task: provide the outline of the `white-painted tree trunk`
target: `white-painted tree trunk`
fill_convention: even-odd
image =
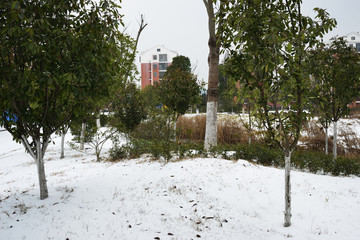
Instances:
[[[83,121],[82,126],[80,138],[80,150],[84,150],[84,145],[85,131],[86,125]]]
[[[61,159],[65,158],[64,151],[65,138],[66,132],[67,131],[63,130],[61,132],[61,154],[60,159]]]
[[[211,147],[217,145],[217,102],[207,102],[207,106],[206,123],[205,139],[204,146],[205,150],[209,151]]]
[[[328,128],[325,128],[325,153],[328,154]]]
[[[333,122],[334,130],[333,146],[333,158],[336,159],[337,157],[337,121],[335,121]]]
[[[290,180],[291,160],[291,152],[287,154],[285,154],[285,204],[284,221],[284,225],[285,227],[289,227],[291,224],[291,184]]]
[[[177,142],[177,135],[176,131],[177,127],[176,128],[177,120],[175,119],[173,124],[174,136],[174,141]]]
[[[248,107],[249,107],[248,113],[249,117],[249,147],[251,144],[251,134],[252,128],[251,130],[252,126],[251,117],[250,102]]]
[[[96,122],[97,128],[101,128],[101,123],[99,115],[98,118],[97,117]]]
[[[44,163],[43,159],[48,145],[48,140],[46,139],[42,141],[44,141],[42,145],[40,140],[34,140],[36,150],[32,149],[26,137],[22,135],[22,142],[25,147],[30,155],[32,156],[36,163],[37,167],[39,183],[40,191],[40,199],[42,200],[48,198],[48,191],[46,178],[45,171]]]

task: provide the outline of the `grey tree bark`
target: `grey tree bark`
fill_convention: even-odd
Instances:
[[[289,227],[291,224],[291,184],[290,180],[291,162],[291,152],[287,152],[289,153],[285,153],[285,204],[284,221],[284,225],[285,227]]]
[[[212,0],[203,0],[205,6],[207,11],[208,17],[209,39],[208,43],[209,49],[208,63],[209,63],[208,89],[207,94],[207,104],[206,125],[204,146],[205,150],[209,150],[213,146],[217,146],[217,115],[218,93],[218,79],[219,71],[218,69],[219,65],[219,61],[220,47],[217,40],[218,40],[216,33],[216,28],[214,8],[214,4]]]
[[[337,157],[337,121],[334,121],[333,124],[334,130],[333,128],[334,132],[333,145],[333,155],[334,161]]]

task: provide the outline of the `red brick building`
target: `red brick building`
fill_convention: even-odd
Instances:
[[[172,59],[178,55],[178,53],[174,51],[168,49],[163,46],[157,46],[140,53],[141,73],[141,89],[142,89],[149,85],[153,85],[155,82],[159,82],[163,77],[165,73],[168,66],[172,63]]]

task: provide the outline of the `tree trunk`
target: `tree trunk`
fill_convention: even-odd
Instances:
[[[285,227],[289,227],[291,224],[291,185],[290,181],[291,159],[291,152],[286,152],[285,155],[285,204],[284,221],[284,225]]]
[[[98,129],[101,128],[100,116],[99,115],[96,119],[96,124]]]
[[[43,143],[41,146],[41,142],[38,138],[33,140],[35,144],[35,149],[31,148],[30,144],[25,136],[22,136],[22,142],[25,147],[30,155],[32,156],[36,163],[38,174],[40,193],[40,199],[42,200],[48,198],[48,191],[46,178],[45,171],[44,163],[43,159],[48,145],[48,139],[43,139]]]
[[[86,125],[83,121],[82,126],[80,138],[80,150],[84,150],[84,143],[85,131]]]
[[[203,0],[207,10],[208,16],[209,40],[208,42],[209,50],[208,62],[209,64],[208,89],[207,94],[207,107],[206,124],[205,139],[204,146],[205,150],[209,150],[213,146],[217,146],[217,112],[218,90],[218,78],[219,72],[218,68],[219,64],[219,57],[220,47],[218,46],[216,32],[216,27],[214,9],[213,2],[210,0]]]
[[[335,160],[337,157],[337,121],[335,121],[333,122],[334,130],[333,145],[333,159]]]
[[[178,141],[177,136],[177,121],[179,117],[177,117],[179,116],[175,117],[173,129],[174,131],[174,140],[177,144]]]
[[[325,128],[325,154],[328,154],[328,128]]]
[[[206,150],[210,150],[211,147],[217,145],[217,102],[207,102],[206,124],[205,139],[204,147]]]
[[[40,140],[35,140],[36,145],[37,149],[37,157],[36,161],[38,173],[39,182],[40,190],[40,199],[42,200],[48,198],[48,191],[44,164],[43,157],[45,153],[46,149],[46,146],[44,152],[41,146]],[[47,142],[42,144],[46,144],[47,146]]]
[[[251,129],[252,125],[250,124],[252,123],[251,120],[251,114],[250,105],[250,101],[248,101],[248,107],[249,121],[249,147],[251,144]]]
[[[61,159],[65,158],[64,151],[65,138],[66,132],[67,131],[63,130],[61,132],[61,154],[60,159]]]

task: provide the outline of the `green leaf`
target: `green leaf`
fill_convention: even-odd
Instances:
[[[19,1],[14,1],[12,4],[11,8],[17,10],[20,8],[20,4]]]
[[[39,103],[35,102],[31,103],[30,104],[30,108],[35,110],[35,109],[39,108]]]

